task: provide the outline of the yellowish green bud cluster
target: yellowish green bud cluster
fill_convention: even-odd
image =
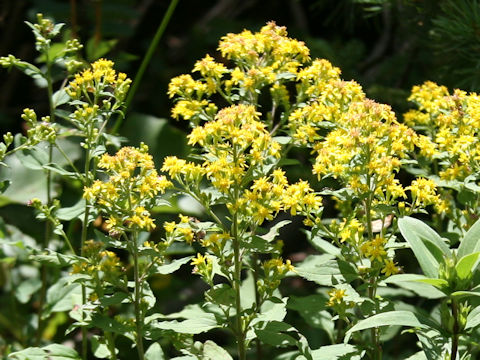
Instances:
[[[112,234],[142,230],[150,231],[156,227],[149,211],[154,204],[158,193],[164,193],[166,189],[172,185],[164,176],[159,176],[155,170],[153,161],[146,145],[142,145],[139,149],[131,147],[123,147],[113,156],[104,153],[98,164],[99,169],[104,169],[109,178],[107,181],[96,180],[90,187],[85,187],[83,196],[90,204],[94,204],[100,208],[102,212],[108,215],[107,228]]]
[[[74,80],[70,82],[66,90],[67,93],[73,100],[85,98],[91,104],[95,103],[94,99],[104,98],[108,99],[112,97],[119,103],[123,101],[129,89],[131,82],[124,73],[117,73],[113,68],[113,62],[105,59],[100,59],[91,64],[91,68],[87,69],[80,73],[75,75]]]

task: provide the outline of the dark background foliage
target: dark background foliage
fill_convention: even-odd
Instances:
[[[474,0],[214,0],[208,1],[180,0],[137,91],[120,131],[135,146],[141,141],[148,143],[159,165],[165,155],[185,155],[185,125],[169,119],[171,103],[166,94],[169,78],[191,71],[195,62],[207,53],[219,57],[216,48],[221,35],[246,29],[256,31],[267,22],[272,20],[287,27],[290,36],[305,41],[311,50],[312,57],[326,58],[342,69],[343,79],[354,79],[363,86],[369,97],[393,106],[399,117],[408,108],[407,97],[412,86],[431,79],[445,85],[475,91],[480,87],[480,4]],[[77,36],[85,46],[83,56],[88,62],[100,57],[112,58],[118,70],[126,72],[132,80],[171,1],[164,0],[0,0],[0,56],[11,54],[30,62],[35,62],[34,38],[23,20],[33,21],[38,11],[58,22],[65,22],[70,31],[69,36]],[[48,113],[46,90],[18,71],[0,70],[0,132],[24,132],[20,117],[23,107],[34,108],[41,116]],[[163,312],[177,311],[184,304],[201,299],[205,287],[185,270],[174,278],[161,277],[151,280]],[[0,216],[33,235],[39,230],[34,226],[33,213],[19,204],[0,207]],[[292,234],[285,233],[285,256],[298,260],[311,250],[305,241],[301,246],[297,240],[298,232],[292,230]],[[313,348],[329,342],[324,334],[293,318],[289,320],[307,336]],[[298,279],[292,279],[284,284],[284,293],[309,295],[314,290],[314,286]],[[0,337],[8,334],[5,328],[13,324],[3,318],[8,311],[0,314]],[[407,335],[393,345],[398,348],[388,352],[400,354],[406,341],[415,341]],[[1,296],[2,309],[9,309],[6,298]],[[159,215],[158,224],[174,215]],[[301,172],[288,174],[294,177],[306,176]],[[221,345],[228,346],[220,336],[216,341]],[[68,202],[69,191],[65,190],[62,196]]]

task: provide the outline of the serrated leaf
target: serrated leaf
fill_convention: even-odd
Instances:
[[[372,328],[384,326],[405,326],[419,328],[428,328],[428,326],[423,323],[418,319],[418,315],[413,314],[412,312],[406,311],[390,311],[383,313],[377,314],[365,319],[360,321],[346,332],[344,342],[348,343],[353,332],[359,331]]]

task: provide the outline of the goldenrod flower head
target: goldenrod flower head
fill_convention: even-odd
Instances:
[[[157,193],[164,193],[166,189],[173,184],[163,176],[158,176],[151,156],[147,152],[149,148],[142,144],[140,148],[126,147],[122,148],[113,156],[105,154],[99,160],[98,167],[105,170],[109,177],[107,181],[96,180],[91,186],[84,188],[84,197],[89,203],[98,205],[102,212],[109,216],[106,222],[108,231],[119,232],[131,230],[151,230],[156,227],[148,209],[152,207]]]

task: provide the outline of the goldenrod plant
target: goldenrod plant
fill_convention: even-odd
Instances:
[[[341,79],[341,70],[325,59],[312,59],[305,43],[289,37],[286,28],[270,21],[257,32],[246,30],[221,37],[217,53],[210,53],[194,64],[192,73],[173,77],[166,93],[172,100],[171,119],[186,121],[189,132],[185,139],[190,149],[186,157],[171,155],[155,160],[147,145],[121,146],[125,140],[112,131],[123,117],[131,80],[108,59],[98,59],[89,64],[74,55],[82,48],[78,40],[54,43],[62,27],[39,15],[33,30],[43,66],[38,67],[11,56],[0,58],[2,66],[17,68],[45,82],[50,106],[44,118],[28,107],[21,116],[27,127],[24,135],[5,134],[0,147],[2,166],[40,173],[43,189],[26,200],[46,226],[44,239],[31,239],[14,227],[0,223],[2,261],[22,274],[20,283],[9,282],[14,304],[30,304],[36,311],[28,322],[11,331],[13,340],[0,349],[8,359],[54,358],[58,359],[123,358],[133,350],[139,359],[271,359],[279,360],[396,359],[391,349],[392,339],[405,335],[419,340],[409,353],[409,360],[472,359],[479,354],[478,264],[480,260],[478,208],[478,96],[428,82],[413,88],[410,99],[416,107],[399,119],[390,106],[370,99],[357,81]],[[193,304],[185,294],[173,294],[178,312],[162,313],[152,280],[189,267],[187,276],[202,299]],[[311,252],[302,257],[287,255],[282,233],[287,230],[309,241]],[[291,295],[285,281],[300,281],[303,291]],[[71,197],[62,196],[60,184],[71,187]],[[176,216],[163,222],[158,215],[163,211]],[[3,193],[19,178],[1,183]],[[188,199],[189,206],[180,209],[178,199]],[[419,265],[404,262],[413,254]],[[422,297],[426,303],[411,304]]]

